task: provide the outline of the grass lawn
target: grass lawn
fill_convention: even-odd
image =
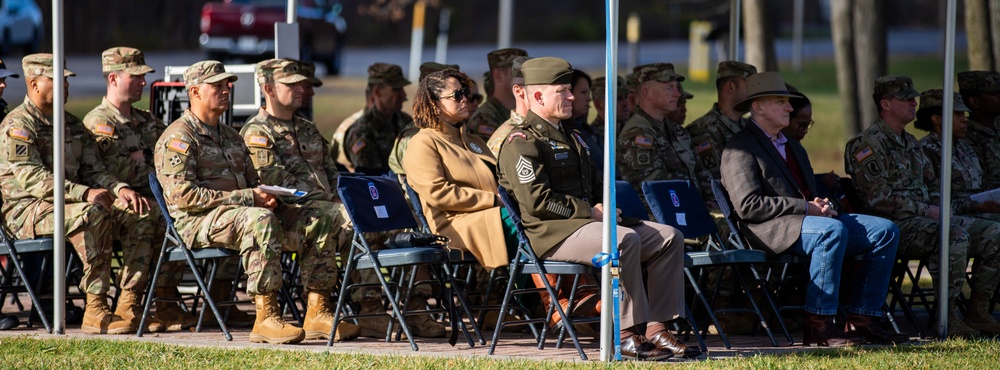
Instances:
[[[40,368],[114,368],[153,368],[160,369],[183,368],[251,368],[258,369],[281,368],[382,369],[541,369],[641,369],[664,366],[664,364],[630,362],[611,364],[595,362],[567,362],[495,359],[486,357],[457,357],[449,358],[417,356],[382,356],[358,353],[347,354],[269,349],[212,349],[129,341],[90,339],[39,339],[24,337],[11,337],[0,340],[0,362],[7,369]],[[872,347],[848,349],[827,349],[795,352],[781,355],[759,355],[747,357],[679,363],[669,365],[679,369],[744,369],[748,368],[829,369],[859,368],[870,369],[896,369],[953,368],[980,369],[993,368],[1000,359],[1000,341],[948,341],[937,343],[896,347]]]

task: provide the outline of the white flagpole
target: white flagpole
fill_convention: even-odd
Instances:
[[[953,80],[954,72],[954,54],[956,19],[956,0],[948,0],[947,7],[947,18],[944,61],[945,65],[943,87],[944,96],[942,111],[943,122],[942,129],[942,145],[940,190],[941,188],[940,221],[941,246],[940,250],[939,287],[938,297],[943,303],[938,305],[938,329],[939,335],[942,340],[947,338],[948,325],[947,321],[948,315],[949,285],[950,235],[951,201],[952,143],[953,131],[952,133],[954,101],[952,97],[954,86]]]
[[[605,106],[604,171],[603,176],[604,190],[603,201],[605,208],[603,219],[604,228],[602,237],[604,242],[602,252],[614,261],[617,250],[617,237],[616,233],[617,221],[615,191],[615,145],[617,80],[618,30],[618,0],[608,0],[606,4],[606,51]],[[612,286],[612,281],[617,282],[617,266],[612,269],[612,262],[602,266],[601,284],[602,290],[600,357],[602,361],[620,360],[620,346],[618,341],[617,322],[614,302],[618,299],[618,289]]]
[[[65,307],[66,279],[64,275],[66,263],[65,232],[65,197],[64,193],[65,173],[64,145],[65,121],[65,98],[64,71],[65,67],[63,31],[64,24],[62,0],[54,0],[52,4],[53,70],[54,98],[53,123],[53,154],[54,192],[53,196],[54,210],[54,225],[53,272],[53,329],[55,334],[65,334]]]

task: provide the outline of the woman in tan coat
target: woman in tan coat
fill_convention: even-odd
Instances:
[[[463,73],[451,68],[428,75],[420,84],[413,103],[414,124],[421,129],[410,141],[403,160],[403,165],[409,184],[418,194],[431,231],[451,238],[451,247],[472,253],[481,264],[489,270],[509,264],[507,242],[516,247],[516,239],[513,235],[511,221],[502,208],[497,193],[497,184],[495,176],[496,160],[481,137],[468,133],[463,124],[470,114],[468,107],[470,79]]]

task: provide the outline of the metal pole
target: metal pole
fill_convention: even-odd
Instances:
[[[803,34],[804,12],[804,0],[795,0],[793,6],[793,33],[792,56],[792,64],[794,72],[799,72],[802,70],[803,48]]]
[[[53,325],[55,334],[65,334],[65,321],[66,279],[64,275],[64,269],[66,265],[65,232],[65,196],[64,192],[65,174],[64,150],[65,142],[65,98],[66,88],[64,82],[64,72],[65,66],[63,33],[64,29],[63,0],[54,0],[52,11],[53,63],[54,106],[53,115],[53,154],[54,192],[53,196],[54,210],[54,223],[53,270]]]
[[[297,4],[298,0],[288,0],[287,4],[286,15],[286,22],[290,24],[297,22]]]
[[[497,48],[500,49],[509,48],[511,44],[512,22],[513,4],[514,0],[500,0],[499,6],[498,33],[498,41]]]
[[[438,33],[436,45],[435,62],[445,64],[447,57],[447,51],[449,38],[450,20],[450,15],[451,9],[446,7],[441,10],[438,28]]]
[[[618,21],[618,0],[608,0],[606,4],[606,39],[605,118],[604,157],[605,166],[603,176],[604,187],[603,202],[605,209],[603,220],[604,229],[602,235],[603,241],[602,252],[606,255],[613,255],[617,250],[617,221],[615,191],[615,140],[617,91]],[[620,360],[620,347],[611,343],[617,343],[618,333],[614,325],[615,321],[614,302],[618,297],[612,293],[612,264],[610,263],[601,267],[601,295],[602,299],[600,341],[600,357],[602,361]]]
[[[741,4],[740,0],[732,0],[731,3],[730,16],[729,45],[728,49],[729,57],[728,59],[734,61],[739,61],[740,59],[738,50],[739,46],[739,40],[741,16],[740,14],[741,10]]]
[[[414,3],[413,14],[413,23],[411,37],[411,44],[409,70],[408,78],[415,81],[419,75],[419,65],[421,64],[423,43],[426,0],[419,0]]]
[[[954,101],[951,96],[954,89],[953,79],[955,64],[954,56],[956,17],[956,0],[947,0],[947,19],[944,54],[945,67],[943,89],[945,96],[943,100],[942,115],[943,119],[942,130],[942,148],[940,190],[941,188],[940,207],[940,232],[941,238],[938,299],[943,303],[938,305],[938,330],[941,340],[947,339],[948,326],[947,319],[948,318],[950,273],[949,269],[950,251],[951,186],[952,158],[952,133]]]

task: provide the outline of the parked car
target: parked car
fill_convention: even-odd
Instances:
[[[0,55],[8,55],[14,48],[21,47],[24,53],[28,54],[37,52],[44,33],[41,10],[33,0],[0,0]]]
[[[272,57],[275,49],[274,34],[274,22],[286,22],[286,12],[287,0],[226,0],[222,2],[206,3],[202,8],[199,43],[209,58],[224,61],[233,57],[238,57],[252,61],[260,60]],[[324,65],[328,74],[338,74],[340,70],[346,29],[346,22],[342,16],[342,5],[337,0],[298,0],[298,14],[300,50],[300,59]]]

